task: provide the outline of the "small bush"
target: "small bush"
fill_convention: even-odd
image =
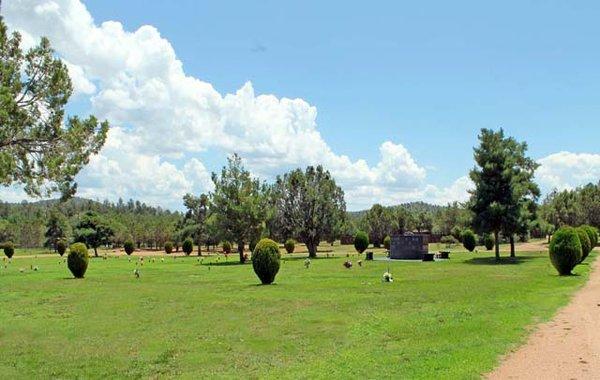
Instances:
[[[464,248],[471,252],[475,249],[476,245],[476,240],[477,240],[475,235],[472,231],[467,229],[462,232],[462,234],[461,238]]]
[[[582,262],[589,254],[590,253],[592,248],[591,241],[587,232],[584,228],[580,227],[575,229],[577,230],[576,231],[580,240],[581,245],[582,249],[582,253],[580,261]]]
[[[486,249],[488,251],[493,249],[495,244],[494,238],[493,235],[489,234],[485,234],[484,239],[484,245]]]
[[[13,243],[9,241],[2,244],[2,247],[5,255],[10,259],[13,257],[14,253],[14,245]]]
[[[170,254],[173,252],[173,243],[169,241],[167,241],[166,243],[165,241],[164,249],[165,253]]]
[[[391,247],[391,238],[390,236],[386,236],[383,241],[384,248],[389,251]]]
[[[56,249],[57,251],[60,256],[63,256],[66,251],[67,247],[67,245],[65,241],[64,240],[60,240],[57,242]]]
[[[189,256],[192,253],[193,249],[193,242],[192,240],[188,238],[189,239],[185,239],[182,245],[182,249],[185,254]]]
[[[134,252],[135,248],[133,241],[129,240],[128,240],[124,242],[124,250],[127,255],[131,255]]]
[[[87,246],[83,243],[75,243],[70,246],[70,251],[67,260],[68,267],[71,272],[75,278],[83,278],[88,266],[89,259]]]
[[[228,241],[223,241],[222,244],[222,248],[223,252],[227,254],[231,253],[232,246],[230,242]]]
[[[260,239],[252,254],[252,262],[254,271],[263,284],[271,284],[274,280],[280,268],[280,258],[279,245],[271,239]]]
[[[573,268],[580,262],[582,255],[582,249],[580,240],[575,229],[570,227],[563,227],[554,233],[549,248],[549,254],[551,262],[560,275],[570,275]]]
[[[287,253],[290,254],[294,252],[295,250],[296,241],[295,240],[290,238],[291,239],[287,239],[284,245]]]
[[[590,240],[592,251],[598,244],[598,240],[599,236],[598,235],[598,231],[595,227],[587,225],[585,225],[580,228],[583,228],[586,232],[587,233]]]
[[[356,235],[354,241],[354,246],[357,252],[362,253],[368,248],[369,244],[369,239],[368,235],[364,232],[363,231],[359,231]]]

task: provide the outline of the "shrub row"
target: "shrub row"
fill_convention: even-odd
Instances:
[[[570,275],[574,267],[583,261],[587,257],[598,241],[598,232],[594,227],[586,226],[582,226],[577,228],[569,227],[563,227],[554,233],[550,243],[549,254],[551,262],[560,275]]]

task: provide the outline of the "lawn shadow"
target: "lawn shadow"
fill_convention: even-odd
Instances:
[[[224,261],[205,263],[201,263],[198,265],[205,266],[217,266],[215,267],[224,266],[239,266],[248,265],[252,262],[248,261],[244,263],[242,263],[238,261]]]
[[[319,256],[314,258],[310,258],[307,256],[296,256],[292,257],[282,257],[281,261],[303,261],[307,259],[307,258],[311,260],[322,260],[333,259],[342,257],[343,256],[338,256],[336,257],[332,256],[326,257],[328,256]]]
[[[509,257],[501,257],[498,261],[493,255],[488,257],[475,257],[465,261],[466,264],[475,265],[516,265],[521,264],[534,259],[539,258],[539,256],[518,256],[513,258]]]

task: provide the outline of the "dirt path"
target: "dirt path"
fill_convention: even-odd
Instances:
[[[600,379],[600,258],[593,263],[593,270],[587,283],[574,297],[566,307],[560,310],[552,320],[539,326],[524,346],[509,354],[497,369],[486,377],[490,379]]]

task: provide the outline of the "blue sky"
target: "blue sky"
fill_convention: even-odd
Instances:
[[[212,83],[220,92],[232,92],[250,79],[258,92],[302,98],[317,106],[319,127],[326,140],[337,152],[376,162],[379,142],[388,139],[398,141],[407,147],[421,164],[437,168],[436,176],[443,184],[462,174],[472,163],[472,150],[478,129],[502,127],[510,134],[529,142],[532,156],[541,157],[561,149],[576,152],[599,151],[600,128],[597,95],[600,91],[600,23],[600,2],[519,1],[491,3],[487,2],[408,2],[386,1],[361,3],[310,1],[295,2],[269,1],[131,1],[97,0],[85,2],[97,21],[118,19],[131,30],[145,24],[155,25],[174,46],[188,73]]]
[[[409,2],[378,1],[362,3],[307,1],[194,1],[90,0],[83,2],[97,27],[108,20],[118,21],[126,32],[134,32],[144,25],[151,25],[170,43],[186,75],[210,84],[221,94],[235,93],[249,80],[256,94],[272,94],[279,98],[299,98],[317,109],[316,128],[336,156],[347,155],[353,162],[364,158],[370,167],[375,167],[381,159],[380,146],[385,140],[403,146],[417,165],[426,171],[420,187],[435,186],[438,196],[423,196],[426,200],[443,202],[453,197],[438,194],[466,175],[472,166],[472,151],[479,129],[503,127],[509,134],[529,143],[531,156],[539,160],[549,159],[541,187],[573,187],[598,177],[599,106],[596,98],[600,88],[599,62],[600,4],[596,2],[508,1],[492,4],[488,2]],[[199,152],[187,152],[169,160],[179,169],[191,158],[197,158],[209,172],[221,166],[231,149],[210,147]],[[361,190],[349,208],[368,207],[368,199],[389,203],[414,199],[416,195],[390,196],[398,181],[376,194]],[[81,59],[84,73],[97,88],[96,92],[76,97],[71,110],[101,113],[88,102],[105,87],[85,59]],[[33,35],[54,33],[47,17],[41,17],[37,25],[22,23],[15,17],[15,27]],[[24,6],[8,11],[8,22],[28,5],[44,5],[48,0],[12,0]],[[568,165],[552,173],[549,165],[570,160]],[[79,60],[72,51],[64,54],[70,62]],[[134,122],[123,121],[121,126],[135,130]],[[129,189],[127,193],[143,197],[145,192]],[[158,152],[159,160],[165,160],[165,152]],[[571,176],[573,170],[582,171],[581,175]],[[64,9],[68,2],[56,1]],[[568,152],[569,156],[555,156],[560,152]]]

